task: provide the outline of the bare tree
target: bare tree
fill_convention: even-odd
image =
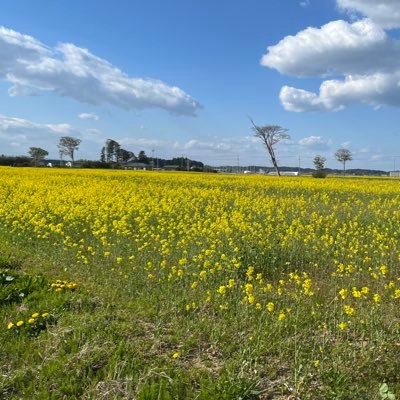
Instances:
[[[81,144],[81,139],[76,138],[67,136],[65,136],[60,138],[59,144],[57,146],[59,149],[59,153],[61,158],[65,155],[71,158],[72,164],[74,163],[74,154],[79,148],[80,142]]]
[[[343,168],[344,176],[346,173],[346,163],[347,161],[351,161],[353,158],[351,153],[350,150],[343,148],[341,148],[337,150],[335,154],[336,159],[340,162],[343,163]]]
[[[254,137],[259,137],[267,149],[276,172],[280,177],[280,173],[275,154],[274,147],[279,141],[290,139],[290,135],[286,133],[289,131],[282,127],[277,125],[273,125],[257,126],[251,118],[250,119],[253,126],[252,128],[255,133]]]

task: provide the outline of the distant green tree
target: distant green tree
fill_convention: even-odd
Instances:
[[[148,164],[149,163],[149,159],[144,150],[141,150],[138,155],[138,160],[139,162]]]
[[[61,137],[58,145],[60,157],[67,156],[71,159],[72,165],[74,162],[74,157],[75,151],[79,150],[79,146],[81,142],[81,139],[76,138],[68,136],[63,136],[65,137]]]
[[[344,176],[346,173],[346,163],[347,161],[351,161],[353,159],[352,154],[349,149],[341,148],[337,150],[335,154],[336,159],[343,164],[343,168]]]
[[[101,155],[101,161],[103,158],[105,162],[111,162],[120,163],[129,161],[136,158],[133,152],[127,150],[122,148],[120,144],[116,140],[108,139],[105,146],[103,147]]]
[[[33,159],[35,167],[36,166],[38,166],[40,161],[41,161],[49,154],[48,151],[38,147],[30,147],[28,153]]]
[[[324,170],[324,166],[326,161],[326,158],[319,155],[316,155],[314,158],[313,162],[315,167],[315,171],[313,172],[313,176],[316,178],[325,178],[326,176],[326,174]]]
[[[121,148],[119,152],[119,162],[127,162],[135,159],[135,156],[133,152],[126,150],[122,148]]]

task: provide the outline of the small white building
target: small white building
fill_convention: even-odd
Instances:
[[[149,165],[144,163],[136,162],[128,162],[124,164],[124,169],[129,170],[147,170],[148,167],[149,169]]]
[[[398,170],[396,171],[390,171],[389,174],[390,177],[400,177],[400,171]]]
[[[283,176],[298,176],[299,174],[299,172],[297,171],[280,171],[280,175]],[[276,176],[278,175],[277,172],[273,171],[272,171],[267,174],[269,175]]]

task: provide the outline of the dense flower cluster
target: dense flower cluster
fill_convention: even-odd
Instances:
[[[77,287],[78,286],[76,282],[71,282],[63,280],[56,280],[55,282],[51,284],[51,286],[55,291],[70,290],[75,290]]]
[[[317,326],[341,332],[379,317],[379,307],[400,300],[400,279],[397,268],[400,258],[398,227],[400,218],[398,182],[387,179],[337,179],[315,180],[308,178],[273,177],[152,173],[117,171],[13,170],[4,168],[0,180],[0,226],[9,230],[20,240],[45,241],[73,256],[79,267],[101,266],[125,280],[133,275],[144,277],[149,283],[149,291],[153,285],[167,285],[173,290],[187,291],[187,302],[179,305],[186,314],[212,307],[219,313],[234,307],[241,307],[256,315],[262,315],[277,324],[288,324],[300,306],[315,318]],[[56,290],[75,289],[75,282],[57,281],[51,285]]]
[[[54,322],[54,317],[47,312],[35,312],[30,316],[25,319],[21,319],[17,321],[13,322],[11,321],[7,323],[7,329],[11,332],[18,334],[25,332],[31,335],[36,335],[42,331],[46,329],[49,324]]]

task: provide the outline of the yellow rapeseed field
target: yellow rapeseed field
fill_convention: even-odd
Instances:
[[[18,237],[44,241],[74,254],[77,268],[90,268],[100,265],[123,274],[144,274],[152,285],[179,285],[180,290],[188,292],[187,311],[211,303],[224,310],[238,300],[231,292],[242,291],[241,302],[251,309],[268,312],[283,320],[285,315],[291,313],[298,302],[307,303],[313,311],[323,299],[341,310],[335,323],[358,324],[360,309],[377,308],[382,301],[400,301],[399,259],[400,193],[397,181],[370,179],[339,179],[281,178],[257,176],[227,176],[151,173],[119,171],[106,172],[29,169],[2,169],[0,184],[0,225]]]
[[[161,293],[173,303],[172,308],[184,318],[198,318],[203,321],[213,315],[235,315],[257,328],[249,341],[276,331],[294,338],[301,328],[310,344],[301,364],[313,370],[323,369],[338,342],[376,344],[379,337],[385,344],[384,333],[398,334],[400,317],[400,245],[400,193],[398,180],[368,178],[331,178],[244,176],[207,174],[2,168],[0,179],[0,229],[17,243],[39,242],[51,251],[62,252],[69,263],[65,281],[79,280],[77,271],[84,270],[86,275],[115,276],[128,287],[137,281],[146,282],[149,297],[154,292]],[[168,351],[169,357],[176,362],[184,362],[185,351],[176,346]],[[73,286],[84,287],[86,282],[77,282]]]
[[[126,274],[137,270],[146,275],[152,285],[179,282],[183,290],[188,290],[197,307],[204,302],[217,301],[221,307],[229,307],[232,297],[228,293],[238,287],[243,293],[243,299],[249,306],[261,310],[274,300],[274,313],[289,312],[288,306],[302,300],[315,306],[318,302],[309,300],[329,288],[316,286],[313,280],[322,275],[335,283],[337,290],[331,294],[343,300],[343,318],[355,317],[359,307],[376,307],[385,299],[400,300],[400,281],[397,267],[399,262],[400,188],[397,181],[369,179],[340,179],[280,178],[257,176],[226,176],[120,172],[2,169],[0,184],[0,225],[17,236],[44,241],[75,254],[77,269],[103,264]],[[208,294],[205,299],[195,293],[205,286]]]

